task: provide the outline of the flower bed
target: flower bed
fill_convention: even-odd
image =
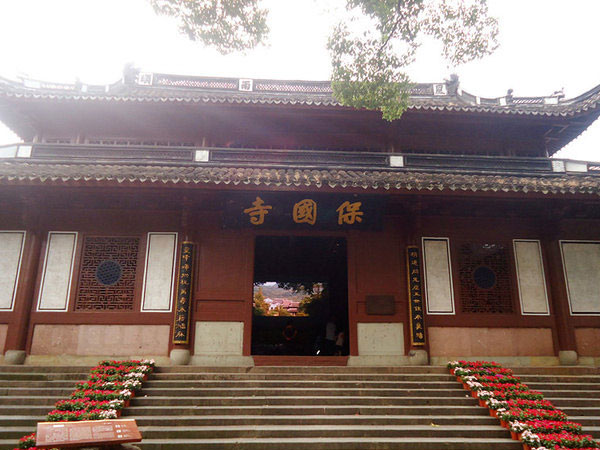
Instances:
[[[123,409],[128,406],[130,400],[142,387],[142,383],[152,371],[155,364],[154,360],[147,360],[133,361],[104,361],[90,370],[90,375],[87,381],[77,382],[75,391],[71,395],[71,399],[58,401],[55,405],[55,409],[48,413],[46,420],[51,422],[68,421],[115,419],[119,417]],[[20,439],[18,449],[35,449],[35,433]]]
[[[491,415],[500,419],[502,425],[509,429],[513,438],[521,441],[525,450],[533,449],[540,450],[594,449],[600,447],[600,443],[594,440],[592,436],[583,434],[581,425],[567,420],[567,416],[548,401],[543,399],[543,395],[536,391],[532,391],[513,374],[512,370],[501,367],[499,363],[482,361],[453,361],[448,363],[451,374],[457,376],[457,380],[479,400],[480,405],[488,408]]]

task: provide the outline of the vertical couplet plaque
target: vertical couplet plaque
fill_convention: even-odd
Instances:
[[[408,279],[409,301],[410,334],[411,342],[411,346],[425,346],[425,335],[424,322],[423,303],[422,276],[419,253],[419,247],[415,246],[407,246],[407,263]]]
[[[177,287],[175,305],[175,314],[173,332],[173,344],[189,344],[189,335],[191,308],[192,277],[193,255],[193,242],[186,242],[181,243],[181,248],[179,264],[179,271],[177,281]]]

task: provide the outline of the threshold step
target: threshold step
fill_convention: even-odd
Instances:
[[[229,448],[239,450],[353,450],[380,450],[384,449],[407,450],[522,450],[522,443],[509,439],[493,439],[429,438],[320,438],[316,439],[296,438],[267,438],[249,440],[241,439],[195,439],[191,440],[183,439],[146,439],[140,444],[135,444],[146,450],[173,450],[200,449],[223,450]]]

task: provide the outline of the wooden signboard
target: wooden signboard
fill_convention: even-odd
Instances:
[[[258,229],[327,230],[345,230],[349,229],[368,230],[380,230],[382,226],[382,219],[385,208],[385,200],[381,196],[348,194],[344,195],[327,195],[310,193],[302,194],[281,194],[269,192],[262,192],[254,194],[245,194],[231,195],[226,202],[223,217],[223,227],[231,229],[247,228]]]
[[[181,245],[181,252],[179,266],[179,273],[177,283],[177,289],[175,299],[175,311],[173,331],[173,344],[188,344],[190,335],[191,299],[192,286],[193,252],[194,248],[193,243],[185,241]]]
[[[421,276],[422,276],[419,253],[420,249],[416,246],[407,246],[407,258],[409,301],[409,308],[410,330],[411,346],[424,346],[426,342],[424,325],[423,296],[422,283]]]
[[[134,442],[140,442],[142,438],[134,419],[118,419],[116,420],[105,420],[62,422],[41,422],[37,424],[36,441],[36,447],[41,448],[86,447],[105,445],[111,445]]]

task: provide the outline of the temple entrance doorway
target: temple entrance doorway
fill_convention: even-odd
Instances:
[[[252,337],[252,355],[326,356],[348,356],[347,246],[345,238],[332,237],[278,236],[257,236],[255,244]]]

